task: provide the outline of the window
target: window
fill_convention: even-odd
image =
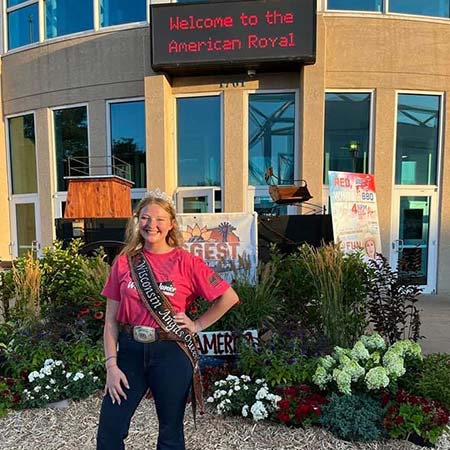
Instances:
[[[54,110],[54,126],[57,174],[57,185],[58,191],[67,191],[67,181],[63,178],[69,175],[69,158],[78,158],[73,164],[83,167],[87,164],[88,150],[88,131],[87,110],[87,106],[80,106]]]
[[[37,192],[36,159],[35,133],[34,126],[34,118],[33,114],[29,114],[22,116],[8,119],[11,175],[12,194],[28,194]]]
[[[389,11],[392,12],[421,15],[443,17],[449,17],[449,0],[389,0]]]
[[[177,98],[177,139],[178,161],[178,187],[198,187],[202,186],[221,187],[222,169],[221,154],[222,148],[221,125],[221,96],[204,96],[202,97]],[[219,188],[210,190],[214,191],[212,204],[208,203],[209,194],[195,195],[191,198],[185,197],[185,213],[187,209],[199,212],[214,211],[221,211],[221,193]]]
[[[8,48],[13,49],[39,41],[39,9],[37,1],[31,3],[25,0],[9,0],[7,3],[8,40]],[[22,4],[26,2],[26,6]]]
[[[437,158],[439,147],[439,136],[440,96],[436,95],[398,94],[397,119],[396,156],[395,184],[400,185],[437,185]]]
[[[144,101],[140,100],[139,101],[119,102],[110,103],[109,107],[110,113],[110,131],[111,155],[129,164],[131,169],[130,178],[134,183],[133,188],[146,188],[146,158],[145,119],[145,108]]]
[[[144,21],[146,20],[146,7],[147,3],[146,0],[130,0],[126,1],[120,0],[99,0],[100,4],[100,26],[105,27],[114,25]]]
[[[266,184],[264,176],[267,168],[272,167],[275,175],[284,180],[283,184],[291,184],[294,177],[294,161],[295,93],[277,93],[275,94],[250,94],[249,99],[249,184],[257,186]]]
[[[93,0],[45,0],[45,7],[46,38],[51,38],[93,29],[94,28],[93,19]]]
[[[328,0],[327,8],[330,10],[345,10],[368,11],[376,11],[381,12],[383,5],[383,0]]]
[[[294,184],[294,174],[295,122],[295,93],[264,93],[249,95],[249,141],[248,145],[249,175],[249,184],[255,186],[255,196],[254,201],[255,211],[266,212],[270,211],[274,205],[269,196],[267,184],[264,177],[267,168],[272,167],[274,175],[280,179],[278,184]],[[282,212],[286,212],[284,207]]]
[[[325,119],[324,146],[325,150],[324,159],[324,183],[328,184],[328,170],[362,173],[368,173],[369,167],[371,93],[357,93],[343,92],[341,93],[325,93]]]

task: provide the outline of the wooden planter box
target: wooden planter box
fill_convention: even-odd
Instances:
[[[92,177],[69,177],[66,207],[64,214],[64,218],[74,219],[95,218],[119,218],[130,217],[132,213],[131,202],[131,189],[132,182],[116,176],[96,176]]]

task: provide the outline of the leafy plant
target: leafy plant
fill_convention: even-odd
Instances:
[[[287,425],[293,425],[306,427],[314,425],[319,423],[322,409],[322,405],[328,403],[327,397],[311,391],[311,388],[307,385],[302,385],[282,387],[277,389],[277,393],[282,397],[278,404],[279,409],[277,413],[277,419]]]
[[[59,360],[47,359],[40,370],[33,371],[28,375],[29,387],[23,391],[23,406],[28,407],[40,407],[52,402],[70,398],[77,400],[85,398],[93,393],[96,389],[100,388],[101,384],[99,377],[95,376],[92,371],[87,372],[79,371],[75,373],[66,371],[63,361]]]
[[[21,401],[21,394],[23,387],[20,381],[16,379],[12,378],[4,377],[0,376],[0,417],[6,415],[8,410],[13,407],[17,407]]]
[[[379,334],[375,333],[370,336],[362,336],[351,349],[347,348],[335,347],[333,354],[321,357],[312,381],[322,389],[336,389],[341,393],[349,395],[356,391],[366,392],[371,391],[380,391],[396,382],[398,378],[405,374],[407,365],[413,361],[422,359],[420,346],[408,340],[399,341],[387,348],[385,341]]]
[[[239,347],[240,356],[237,363],[241,371],[257,378],[264,378],[270,386],[291,385],[307,383],[311,382],[317,363],[317,358],[309,357],[301,354],[301,348],[298,340],[294,339],[287,341],[274,335],[271,340],[267,342],[260,340],[257,347],[242,341]]]
[[[436,354],[425,355],[424,359],[411,368],[400,381],[400,386],[408,392],[434,400],[440,401],[447,409],[450,409],[450,354],[437,353]]]
[[[369,284],[367,294],[369,319],[375,330],[383,336],[391,344],[401,339],[410,339],[416,342],[420,337],[420,316],[419,311],[416,305],[421,289],[418,285],[410,284],[405,284],[405,281],[400,278],[398,272],[393,271],[385,258],[380,255],[377,262],[372,264],[372,272],[373,276]]]
[[[249,329],[256,329],[261,330],[273,327],[280,306],[278,292],[278,286],[276,266],[270,263],[260,263],[257,270],[258,282],[255,284],[250,278],[242,276],[237,277],[233,283],[233,287],[238,295],[240,302],[229,311],[224,316],[208,329],[208,331],[221,330],[228,330],[240,333]],[[187,313],[194,319],[203,313],[210,305],[202,299],[197,299]]]
[[[384,432],[383,421],[385,411],[381,404],[366,394],[357,394],[340,396],[334,393],[330,397],[328,404],[322,407],[322,413],[320,419],[321,424],[339,438],[351,441],[371,441],[376,440],[382,437]]]
[[[255,421],[263,420],[270,417],[277,409],[277,404],[281,397],[270,392],[268,387],[264,379],[256,379],[254,382],[248,375],[242,375],[239,377],[232,375],[228,375],[225,379],[214,382],[215,389],[212,396],[208,397],[207,402],[215,406],[216,412],[220,415],[236,415],[246,417],[250,417]]]
[[[345,255],[337,244],[328,244],[316,249],[308,245],[303,245],[299,250],[299,257],[304,261],[307,274],[310,278],[315,291],[311,303],[316,304],[320,319],[321,329],[331,345],[351,346],[363,332],[367,324],[366,319],[366,307],[365,302],[368,273],[365,266],[358,254]]]
[[[390,437],[402,439],[407,439],[411,433],[415,433],[433,445],[444,431],[449,431],[448,423],[449,419],[449,413],[441,403],[418,396],[411,395],[403,391],[399,391],[394,402],[390,403],[384,422],[385,427]]]

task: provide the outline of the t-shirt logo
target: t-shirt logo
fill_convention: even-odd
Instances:
[[[176,291],[176,289],[174,286],[172,281],[167,281],[163,282],[160,282],[159,284],[159,288],[162,292],[164,294],[167,296],[174,296]]]

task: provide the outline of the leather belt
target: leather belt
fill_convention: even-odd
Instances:
[[[120,330],[126,333],[131,335],[135,341],[143,343],[151,343],[156,341],[163,340],[182,341],[182,339],[173,333],[167,332],[159,328],[155,328],[147,326],[133,326],[129,324],[121,324]]]

